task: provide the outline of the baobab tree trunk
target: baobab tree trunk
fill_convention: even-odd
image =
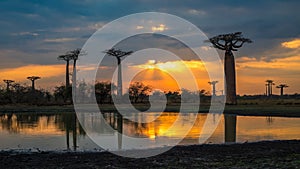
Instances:
[[[32,91],[35,91],[35,83],[33,79],[32,82]]]
[[[216,91],[215,84],[213,84],[213,96],[216,96]]]
[[[117,95],[119,99],[121,98],[122,94],[122,69],[121,62],[121,58],[118,58],[118,80],[117,84],[118,82],[117,89]]]
[[[232,52],[230,51],[232,50],[227,51],[226,49],[225,55],[224,68],[226,84],[226,104],[230,104],[234,105],[237,104],[236,95],[236,85],[235,60]]]
[[[283,96],[283,87],[281,87],[280,90],[281,96]]]
[[[66,89],[68,89],[69,85],[70,87],[69,74],[69,60],[65,61],[67,62],[66,65]]]
[[[73,66],[72,82],[72,95],[75,101],[76,101],[76,95],[75,97],[76,89],[76,61],[78,60],[74,59]]]
[[[9,85],[10,87],[9,83],[7,83],[6,90],[6,92],[9,92]]]

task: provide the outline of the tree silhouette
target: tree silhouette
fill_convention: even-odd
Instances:
[[[111,103],[112,101],[112,95],[114,92],[116,88],[115,84],[114,84],[110,82],[97,82],[95,85],[95,91],[97,102],[101,104],[105,102],[108,98],[108,102]]]
[[[76,66],[77,61],[80,55],[84,53],[81,53],[81,49],[77,48],[79,49],[77,49],[67,52],[67,55],[69,55],[70,59],[73,60],[73,65],[72,80],[72,84],[73,98],[75,98],[75,96],[76,84],[77,77],[76,76],[77,73]]]
[[[275,82],[272,80],[266,80],[267,84],[266,83],[267,89],[267,96],[272,96],[272,86],[276,84],[272,82]]]
[[[112,48],[103,52],[109,55],[117,58],[118,68],[118,75],[117,90],[117,94],[118,98],[121,98],[122,94],[122,75],[121,62],[121,58],[125,56],[131,55],[133,52],[134,51],[129,51],[127,52],[117,49]]]
[[[130,83],[129,90],[129,95],[133,102],[136,103],[137,103],[140,98],[140,102],[143,102],[145,97],[149,96],[149,94],[152,90],[153,89],[149,86],[145,85],[141,82],[135,82],[131,84]]]
[[[70,54],[66,53],[68,54],[58,56],[58,60],[62,60],[66,61],[66,87],[67,89],[70,85],[69,74],[70,76],[69,71],[69,63],[72,58],[71,58]]]
[[[213,45],[216,48],[221,50],[225,50],[225,55],[224,68],[226,84],[225,90],[226,94],[226,103],[229,104],[237,104],[236,95],[236,81],[235,64],[235,60],[232,51],[237,51],[238,48],[242,47],[244,43],[252,43],[252,41],[251,40],[247,38],[243,38],[241,32],[235,32],[237,33],[225,34],[220,35],[210,38],[209,40]]]
[[[215,87],[218,82],[219,81],[212,81],[207,83],[209,83],[209,84],[213,86],[213,88],[212,95],[215,96],[216,96],[216,88]]]
[[[285,84],[281,84],[277,86],[276,87],[276,88],[280,88],[280,95],[283,96],[283,89],[289,87],[289,86]]]
[[[29,76],[31,77],[27,77],[27,79],[31,80],[32,84],[32,91],[35,91],[35,80],[41,79],[41,77],[37,76]]]
[[[6,84],[6,91],[9,92],[9,88],[11,84],[12,83],[16,81],[12,80],[9,80],[5,79],[3,80]]]

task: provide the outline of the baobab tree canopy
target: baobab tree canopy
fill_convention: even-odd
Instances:
[[[242,33],[243,32],[234,32],[236,33],[224,34],[220,35],[210,38],[209,40],[213,45],[216,48],[223,50],[228,50],[237,51],[237,47],[238,48],[242,47],[244,43],[252,43],[252,40],[251,40],[247,38],[243,38]]]
[[[35,89],[35,80],[41,79],[41,77],[37,76],[30,76],[26,78],[30,80],[31,80],[32,84],[32,91],[36,90]]]
[[[69,51],[65,54],[67,55],[73,60],[77,60],[79,55],[80,55],[81,48],[80,50],[79,48],[71,51]]]
[[[126,52],[119,49],[112,48],[103,52],[109,55],[119,58],[121,58],[121,57],[129,55],[133,53],[133,51],[130,51]]]
[[[32,81],[37,80],[42,78],[38,76],[30,76],[26,78]]]

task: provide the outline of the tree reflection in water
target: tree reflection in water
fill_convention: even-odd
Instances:
[[[73,150],[77,150],[77,134],[85,136],[86,134],[79,122],[77,118],[75,113],[5,113],[0,115],[1,129],[9,132],[10,133],[23,133],[36,135],[41,134],[39,135],[47,134],[49,135],[54,134],[54,135],[62,133],[60,132],[65,132],[66,138],[67,149],[70,149],[70,138],[69,136],[71,132],[73,137],[72,139],[73,143]]]

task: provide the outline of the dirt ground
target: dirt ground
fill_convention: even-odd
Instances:
[[[234,144],[208,145],[177,146],[164,153],[153,157],[139,159],[120,157],[108,152],[43,152],[29,153],[10,151],[0,151],[0,169],[13,168],[73,168],[71,169],[80,168],[300,168],[300,140],[290,140],[288,141],[269,141],[253,143]]]

